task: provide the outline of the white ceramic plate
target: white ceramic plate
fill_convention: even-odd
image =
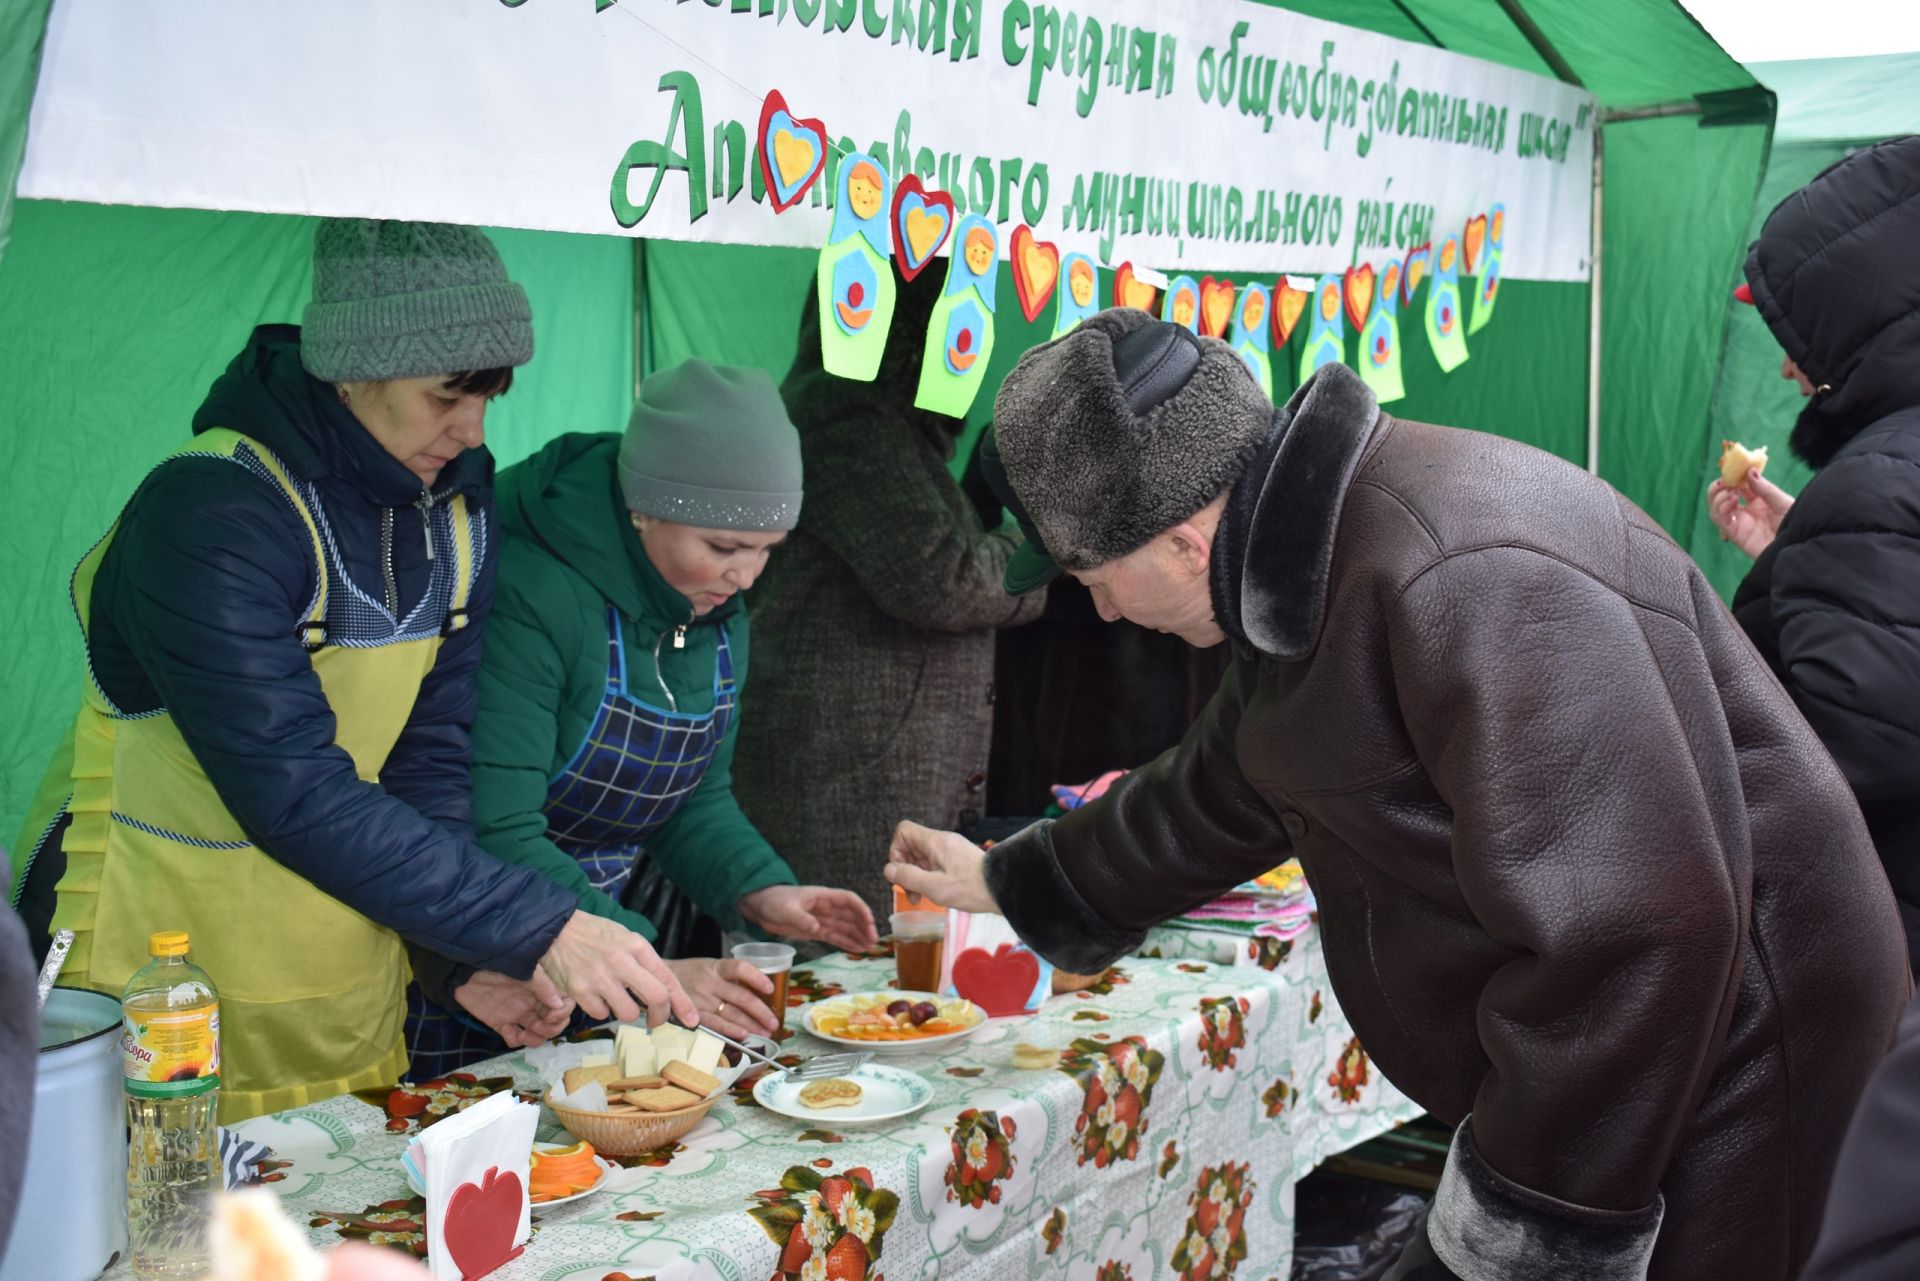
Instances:
[[[597,1193],[605,1188],[611,1175],[618,1167],[606,1159],[595,1155],[594,1160],[602,1173],[595,1183],[585,1191],[548,1201],[530,1203],[534,1213],[544,1209],[569,1203]],[[403,1169],[410,1187],[416,1195],[425,1196],[426,1192],[422,1183],[417,1180],[411,1165],[403,1163]],[[567,1145],[536,1145],[535,1151],[562,1151]]]
[[[762,1107],[787,1117],[828,1127],[880,1122],[908,1116],[928,1105],[934,1093],[929,1083],[916,1074],[890,1066],[868,1063],[843,1078],[859,1084],[863,1094],[856,1105],[827,1108],[811,1108],[800,1102],[798,1095],[808,1082],[794,1082],[784,1073],[764,1075],[754,1086],[753,1097]]]
[[[897,1041],[874,1040],[834,1035],[818,1030],[817,1017],[820,1012],[848,1008],[858,999],[881,997],[889,1003],[894,1000],[929,1001],[937,1004],[953,1002],[955,998],[944,998],[928,992],[897,991],[889,990],[845,994],[809,1004],[804,1008],[802,1022],[804,1030],[811,1035],[835,1045],[882,1054],[907,1053],[946,1045],[968,1037],[987,1021],[983,1012],[969,1002],[961,1002],[971,1023],[960,1030],[944,1034]]]

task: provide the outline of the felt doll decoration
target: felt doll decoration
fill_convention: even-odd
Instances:
[[[831,375],[870,382],[877,376],[896,302],[888,213],[890,180],[885,167],[864,153],[848,152],[839,162],[833,225],[817,269],[823,366]]]
[[[1090,258],[1083,254],[1072,254],[1065,257],[1062,264],[1066,287],[1062,290],[1052,337],[1057,338],[1063,336],[1099,310],[1099,287],[1098,270]]]
[[[1468,271],[1477,273],[1477,280],[1468,328],[1470,334],[1479,332],[1491,319],[1503,271],[1504,206],[1496,203],[1484,218],[1484,245],[1476,249],[1473,223],[1469,222],[1467,265]]]
[[[1303,385],[1322,365],[1341,362],[1344,352],[1345,329],[1342,312],[1343,281],[1340,275],[1328,274],[1320,277],[1315,286],[1308,334],[1301,358],[1300,381]]]
[[[1431,348],[1443,371],[1450,372],[1469,359],[1462,314],[1459,281],[1461,249],[1459,237],[1449,236],[1441,244],[1436,253],[1425,313],[1425,324]]]
[[[1233,315],[1230,345],[1248,366],[1257,381],[1270,399],[1274,396],[1269,341],[1268,314],[1271,307],[1270,295],[1266,286],[1257,283],[1245,286]]]
[[[1182,275],[1174,278],[1168,287],[1163,304],[1162,320],[1171,322],[1186,328],[1195,333],[1199,333],[1200,292],[1198,283],[1190,276]]]
[[[1379,271],[1370,315],[1359,326],[1360,337],[1357,364],[1362,378],[1373,391],[1378,402],[1384,404],[1404,397],[1405,391],[1402,372],[1400,334],[1397,317],[1400,301],[1401,264],[1391,260]]]
[[[978,215],[967,215],[957,226],[946,285],[930,319],[915,403],[916,407],[954,417],[965,417],[984,379],[993,346],[998,244],[993,224]]]

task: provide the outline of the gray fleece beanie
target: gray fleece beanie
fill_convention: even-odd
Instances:
[[[1066,336],[1029,350],[1006,377],[995,401],[994,444],[1008,480],[1036,534],[1015,556],[1030,563],[1008,567],[1009,591],[1043,580],[1043,557],[1067,569],[1085,570],[1126,555],[1205,507],[1238,479],[1272,429],[1276,408],[1231,346],[1131,309],[1109,309],[1090,317]]]
[[[531,310],[522,287],[509,280],[496,249],[481,230],[457,225],[388,220],[322,219],[315,233],[313,298],[304,311],[301,345],[303,366],[316,378],[335,383],[455,374],[523,365],[533,357]]]
[[[666,520],[713,529],[787,531],[797,526],[802,498],[802,464],[799,438],[771,376],[757,368],[714,366],[696,357],[644,380],[618,455],[618,476],[627,508]]]

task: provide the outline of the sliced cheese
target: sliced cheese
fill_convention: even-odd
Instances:
[[[644,1028],[621,1026],[616,1033],[616,1053],[622,1076],[630,1078],[651,1076],[657,1072],[658,1064],[655,1046]]]
[[[694,1034],[693,1043],[684,1060],[690,1066],[702,1072],[711,1074],[719,1067],[724,1048],[723,1043],[716,1037],[702,1029]]]
[[[690,1030],[673,1025],[663,1025],[652,1030],[650,1035],[657,1057],[658,1064],[662,1066],[674,1060],[686,1061],[691,1051],[694,1035]]]
[[[578,1065],[582,1067],[609,1066],[615,1063],[615,1058],[607,1055],[587,1055],[581,1059]]]

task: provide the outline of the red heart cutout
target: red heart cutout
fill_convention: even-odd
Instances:
[[[1039,962],[1032,952],[1002,942],[991,955],[981,948],[967,948],[956,957],[953,966],[953,980],[956,992],[979,1007],[990,1017],[1023,1014],[1039,980]]]
[[[1012,234],[1010,255],[1016,289],[1023,313],[1029,323],[1034,322],[1054,292],[1059,280],[1060,252],[1054,243],[1037,241],[1028,227],[1023,224],[1016,227]]]
[[[449,1199],[441,1229],[442,1242],[466,1281],[476,1281],[523,1254],[524,1248],[513,1245],[526,1195],[518,1173],[491,1167],[485,1173],[482,1184],[464,1183],[457,1187]]]
[[[1134,275],[1130,262],[1123,262],[1114,273],[1113,306],[1133,308],[1154,313],[1153,301],[1156,291],[1153,286],[1138,280]]]
[[[1206,276],[1201,280],[1200,332],[1205,336],[1224,337],[1232,314],[1232,306],[1236,288],[1233,282],[1224,279],[1216,281],[1212,276]]]
[[[1476,274],[1486,239],[1488,218],[1485,214],[1479,214],[1468,220],[1465,230],[1464,247],[1465,273],[1469,275]]]
[[[1375,270],[1370,264],[1360,264],[1346,270],[1344,278],[1345,305],[1348,316],[1356,330],[1363,329],[1373,306],[1375,290]]]
[[[823,120],[816,118],[795,118],[779,90],[770,90],[764,100],[757,130],[757,157],[767,196],[777,214],[799,203],[824,170],[827,148],[827,135]],[[780,199],[771,161],[773,142],[768,135],[775,112],[786,112],[795,125],[812,133],[816,153],[814,166],[784,202]]]
[[[905,280],[911,281],[932,263],[940,247],[951,234],[958,216],[953,198],[948,192],[926,190],[917,174],[907,174],[896,183],[890,214],[893,228],[893,257]],[[919,209],[937,208],[944,211],[945,221],[940,233],[916,264],[908,229],[903,220],[904,204],[910,192],[919,198]]]
[[[1295,328],[1313,291],[1294,288],[1289,277],[1283,276],[1276,281],[1274,303],[1271,313],[1273,333],[1277,346],[1284,347]]]

